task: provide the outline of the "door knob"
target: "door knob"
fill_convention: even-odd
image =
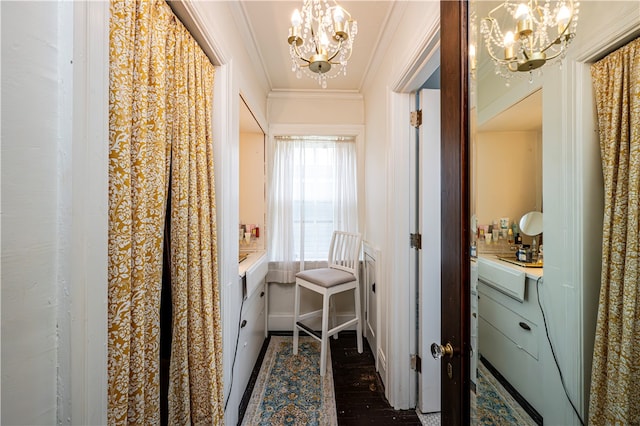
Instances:
[[[454,351],[452,346],[448,341],[444,346],[437,343],[432,343],[431,348],[431,353],[434,359],[440,359],[444,357],[452,358]]]

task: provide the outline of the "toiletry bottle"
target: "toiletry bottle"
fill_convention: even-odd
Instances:
[[[517,260],[522,262],[526,262],[527,260],[527,254],[528,246],[523,245],[518,249],[517,256]]]
[[[522,238],[519,233],[517,233],[515,239],[515,244],[518,245],[522,245]]]
[[[522,262],[529,263],[533,262],[532,261],[531,254],[531,250],[530,246],[525,244],[518,251],[518,260]]]
[[[536,237],[534,237],[532,242],[531,249],[532,254],[531,255],[531,261],[535,263],[535,261],[536,263],[538,258],[537,245],[537,241]]]

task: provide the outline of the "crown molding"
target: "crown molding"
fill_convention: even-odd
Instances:
[[[406,65],[393,81],[395,82],[393,89],[399,92],[410,92],[419,89],[429,77],[440,65],[440,16],[428,23],[426,31],[421,33],[422,37],[419,42],[415,44],[413,50],[409,55],[409,60]]]
[[[378,34],[378,36],[374,44],[376,47],[375,54],[370,56],[359,84],[359,91],[363,91],[362,90],[371,70],[377,69],[376,65],[381,58],[381,52],[386,51],[390,38],[385,35],[393,32],[389,28],[391,27],[396,28],[399,23],[399,18],[406,7],[406,3],[392,1],[389,5],[384,21]],[[402,6],[398,6],[399,3]]]
[[[252,57],[256,57],[259,59],[261,67],[260,68],[263,75],[268,84],[269,91],[274,87],[267,71],[267,65],[260,49],[254,35],[254,32],[250,24],[246,7],[244,2],[232,2],[230,7],[240,31],[239,32],[243,40],[243,44],[247,49]]]
[[[335,90],[325,90],[272,90],[268,95],[268,100],[277,99],[321,99],[363,101],[363,96],[359,91]]]

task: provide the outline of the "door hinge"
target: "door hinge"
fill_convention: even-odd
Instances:
[[[421,126],[422,122],[422,113],[421,109],[416,111],[412,111],[410,114],[410,118],[411,126],[417,128]]]
[[[411,248],[415,248],[419,250],[421,249],[421,234],[419,233],[413,233],[411,234],[410,235],[410,246]]]
[[[415,370],[416,372],[421,373],[421,359],[419,355],[413,354],[412,354],[410,358],[411,369]]]

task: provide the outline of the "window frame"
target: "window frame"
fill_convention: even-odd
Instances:
[[[310,135],[325,137],[349,137],[355,140],[356,157],[357,203],[358,232],[363,233],[365,217],[363,213],[364,197],[364,135],[365,133],[363,125],[319,125],[297,124],[270,124],[267,140],[267,194],[270,194],[273,177],[273,170],[275,151],[276,137],[306,137]],[[268,239],[271,231],[268,225],[265,230]],[[304,262],[309,261],[314,262],[306,258]],[[271,221],[267,218],[267,224]],[[272,213],[268,211],[268,216]],[[271,258],[270,252],[268,257]]]

